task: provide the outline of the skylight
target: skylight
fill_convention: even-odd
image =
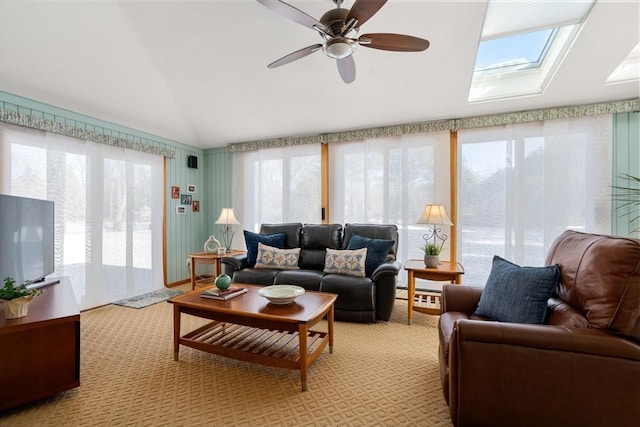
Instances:
[[[547,47],[551,44],[553,36],[557,31],[551,29],[518,34],[510,36],[487,40],[480,43],[478,50],[475,68],[475,72],[496,70],[503,71],[539,67],[543,60],[547,51]]]
[[[575,37],[581,25],[593,6],[594,1],[574,0],[566,0],[562,2],[526,2],[489,0],[480,42],[478,48],[472,83],[469,94],[468,102],[482,101],[542,93]]]
[[[640,42],[631,51],[618,67],[613,72],[606,81],[608,83],[618,83],[636,80],[640,80]]]

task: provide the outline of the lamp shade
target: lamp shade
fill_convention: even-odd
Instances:
[[[224,224],[226,225],[239,224],[239,223],[235,217],[235,215],[233,211],[233,208],[222,208],[219,218],[215,221],[215,224]]]
[[[449,218],[443,205],[433,204],[426,205],[420,218],[418,219],[417,224],[449,225],[453,225]]]

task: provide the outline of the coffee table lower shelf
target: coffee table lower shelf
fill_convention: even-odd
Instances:
[[[203,351],[239,360],[270,366],[300,370],[301,373],[317,359],[329,342],[329,337],[327,332],[308,330],[303,338],[298,331],[286,331],[270,329],[264,329],[219,321],[213,321],[179,338],[179,344]],[[301,347],[306,347],[306,359],[302,361],[300,355],[301,337],[304,343]],[[302,381],[302,390],[306,391],[306,380]],[[173,358],[178,361],[178,355],[176,351]],[[330,354],[332,350],[330,345]]]

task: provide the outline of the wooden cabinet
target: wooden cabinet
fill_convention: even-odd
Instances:
[[[4,310],[0,308],[0,411],[49,396],[80,385],[80,315],[69,280],[64,277],[59,283],[43,288],[43,294],[33,299],[30,305],[28,315],[18,319],[6,319]]]

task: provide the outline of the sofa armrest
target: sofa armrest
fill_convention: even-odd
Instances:
[[[471,317],[477,306],[483,289],[479,287],[477,287],[447,284],[443,286],[441,297],[441,308],[442,312],[461,312]]]
[[[389,321],[395,304],[397,276],[402,264],[398,261],[386,261],[379,266],[372,272],[371,279],[375,285],[375,294],[376,316],[376,320]]]
[[[221,261],[225,266],[229,266],[231,269],[231,273],[241,270],[245,268],[248,268],[247,255],[248,254],[244,253],[233,256],[222,258]]]
[[[586,329],[582,328],[572,329],[556,326],[523,324],[465,319],[459,319],[453,329],[460,344],[465,341],[472,342],[522,347],[534,350],[568,351],[577,353],[627,359],[640,362],[640,344],[634,342],[597,329]]]
[[[554,326],[516,324],[462,319],[457,321],[450,341],[449,362],[449,400],[451,415],[455,425],[574,425],[578,426],[605,425],[627,425],[640,419],[640,345],[633,341],[595,329],[570,329]]]
[[[380,265],[372,272],[371,277],[372,281],[376,281],[383,276],[388,275],[392,275],[397,276],[401,268],[401,263],[398,261],[388,261],[384,262]]]

